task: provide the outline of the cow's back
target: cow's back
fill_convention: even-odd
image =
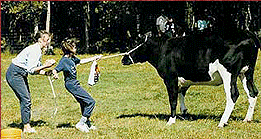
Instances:
[[[164,61],[166,60],[166,62],[162,62],[163,63],[167,63],[165,68],[168,69],[171,65],[171,69],[176,71],[177,72],[179,77],[183,77],[187,79],[189,79],[193,81],[208,81],[211,79],[209,75],[208,74],[209,67],[209,63],[213,62],[217,59],[221,58],[224,53],[224,52],[228,50],[228,48],[224,47],[223,41],[218,35],[214,34],[199,34],[197,33],[192,35],[178,38],[172,38],[167,41],[163,49],[162,50],[162,55],[165,55]]]
[[[260,45],[258,40],[254,36],[254,35],[247,31],[238,31],[235,35],[229,39],[226,38],[224,39],[219,36],[218,33],[195,33],[191,35],[183,37],[175,38],[168,39],[162,47],[161,57],[161,67],[167,70],[171,70],[177,73],[179,77],[183,77],[190,80],[195,81],[209,81],[211,78],[208,73],[209,69],[209,64],[214,62],[218,59],[221,63],[223,65],[230,71],[234,70],[238,70],[238,68],[242,68],[247,65],[251,65],[253,68],[257,54],[257,48],[253,45]]]

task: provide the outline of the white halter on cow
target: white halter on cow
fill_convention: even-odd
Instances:
[[[140,47],[145,43],[146,43],[149,36],[151,32],[149,32],[145,34],[145,41],[139,45],[127,52],[114,55],[109,56],[105,56],[101,58],[104,59],[120,56],[123,56],[128,55],[129,57],[132,61],[132,63],[134,63],[130,55],[130,53],[131,53],[136,50]]]

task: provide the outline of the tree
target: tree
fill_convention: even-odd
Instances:
[[[1,27],[1,34],[2,38],[6,39],[8,46],[11,45],[10,49],[11,53],[18,52],[22,50],[25,47],[33,42],[34,33],[34,29],[38,29],[38,26],[44,26],[43,15],[45,15],[46,7],[46,2],[40,1],[2,1],[1,4],[1,14],[3,18],[5,19],[0,22],[2,23]]]
[[[9,26],[9,30],[12,30],[17,27],[18,24],[16,23],[20,20],[23,20],[28,22],[32,21],[34,26],[36,27],[40,21],[41,14],[45,11],[47,6],[47,2],[41,1],[2,1],[1,4],[1,11],[5,12],[10,15],[12,15],[11,21]]]

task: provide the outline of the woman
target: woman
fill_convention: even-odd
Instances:
[[[36,36],[37,40],[39,41],[29,46],[24,49],[18,54],[16,58],[13,59],[11,64],[8,69],[6,75],[6,79],[9,85],[12,89],[19,100],[20,101],[21,117],[23,125],[24,125],[23,132],[33,133],[36,132],[35,129],[30,126],[31,110],[31,99],[28,81],[27,76],[28,78],[28,73],[32,75],[35,75],[39,74],[44,75],[47,73],[43,69],[51,67],[55,62],[55,60],[47,60],[44,65],[41,65],[41,58],[42,54],[46,51],[51,39],[50,35],[48,32],[44,31],[39,31]]]
[[[64,54],[58,64],[53,71],[54,77],[56,79],[58,79],[58,72],[63,71],[64,78],[65,84],[66,89],[71,93],[80,104],[82,117],[81,117],[80,121],[76,124],[76,128],[81,131],[84,132],[89,132],[90,129],[95,129],[95,127],[90,124],[90,120],[89,119],[94,108],[95,104],[95,100],[81,87],[79,82],[77,79],[77,74],[76,67],[78,64],[82,64],[96,60],[100,59],[103,56],[97,56],[90,58],[80,60],[80,59],[75,56],[76,52],[76,43],[79,42],[75,39],[65,39],[62,43],[62,49]]]

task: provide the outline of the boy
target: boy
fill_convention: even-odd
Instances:
[[[64,54],[58,64],[54,69],[52,72],[54,74],[54,78],[58,80],[58,72],[63,71],[64,78],[65,84],[66,89],[71,93],[80,104],[81,109],[82,117],[78,123],[76,124],[76,128],[81,131],[84,132],[89,132],[89,129],[96,129],[95,127],[90,124],[90,120],[89,119],[94,108],[95,104],[95,100],[81,87],[79,82],[77,79],[77,74],[76,67],[78,64],[82,64],[96,60],[100,59],[103,56],[97,56],[90,58],[80,60],[80,59],[75,56],[76,52],[76,43],[79,42],[75,39],[65,39],[62,43],[62,49]]]

